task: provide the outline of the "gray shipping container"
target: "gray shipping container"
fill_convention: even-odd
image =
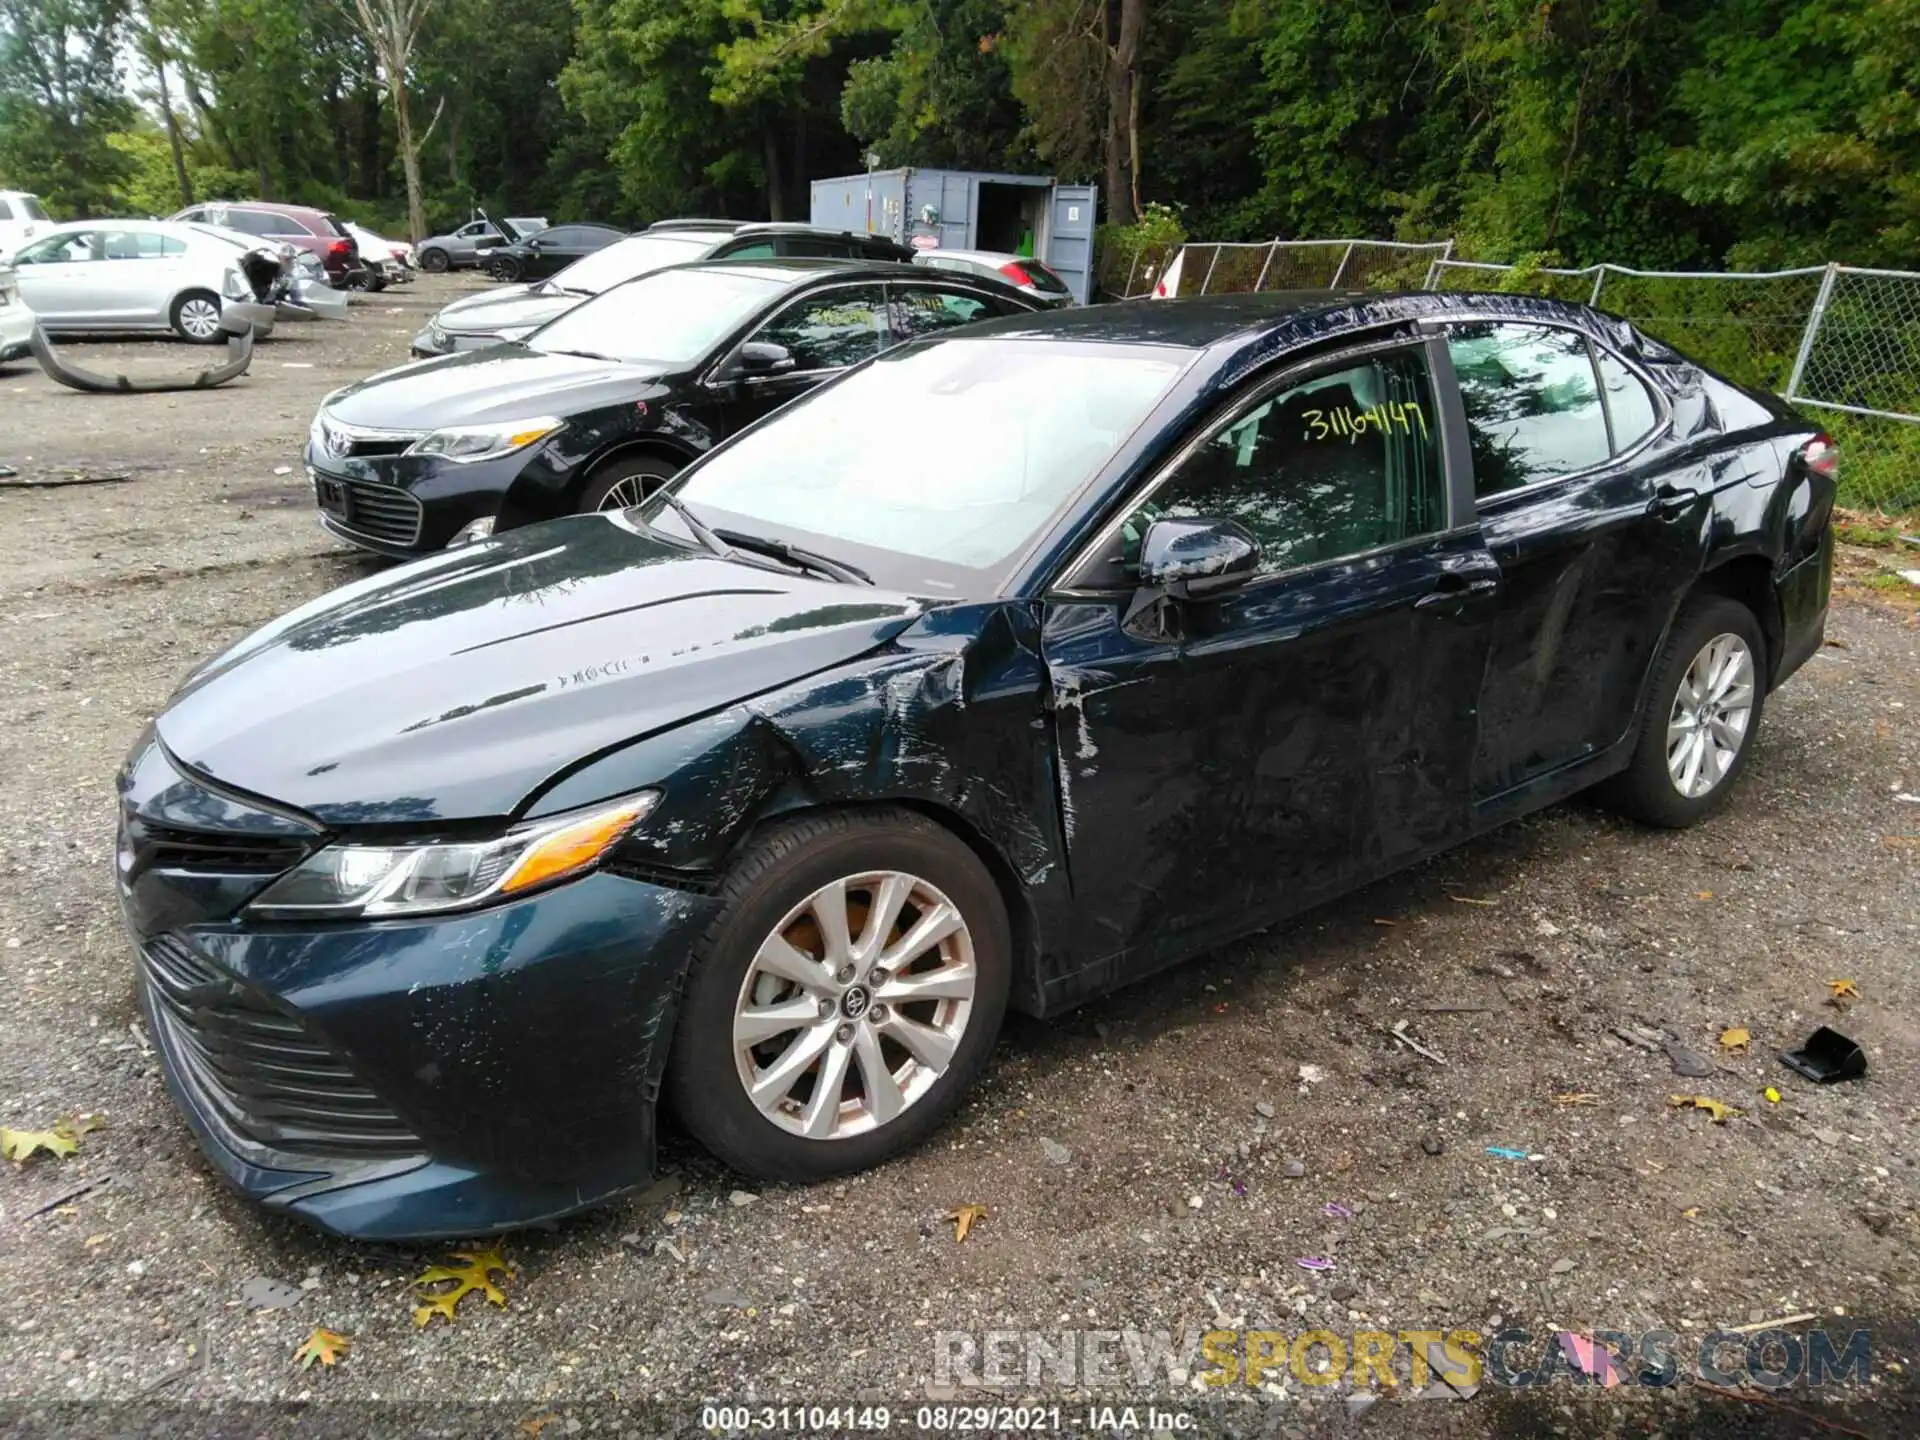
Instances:
[[[1093,185],[1063,185],[1049,177],[906,167],[811,182],[811,223],[831,228],[886,235],[899,242],[931,248],[972,249],[1020,253],[1025,246],[1060,275],[1081,303],[1087,303],[1091,292],[1093,239],[1098,193]]]

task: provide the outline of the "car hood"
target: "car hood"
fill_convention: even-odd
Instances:
[[[463,333],[494,333],[504,328],[532,326],[544,324],[580,304],[588,297],[533,285],[513,285],[452,301],[434,316],[433,321],[447,331]]]
[[[673,546],[618,514],[600,513],[535,526],[375,576],[324,596],[255,633],[190,676],[155,722],[164,745],[179,760],[225,786],[305,812],[331,828],[504,817],[517,812],[546,782],[576,763],[863,655],[908,626],[923,604],[893,593],[829,583]]]
[[[377,374],[338,391],[324,405],[326,415],[347,425],[402,430],[424,430],[459,424],[523,419],[544,414],[578,414],[605,404],[635,401],[661,376],[660,368],[533,351],[515,342],[418,362]]]

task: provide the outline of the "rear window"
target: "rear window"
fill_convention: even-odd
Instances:
[[[332,234],[345,238],[352,238],[351,233],[337,217],[329,214],[322,217],[325,225]]]
[[[39,203],[36,197],[29,195],[21,197],[21,208],[26,218],[45,221],[49,218]]]
[[[12,209],[4,199],[0,199],[0,220],[9,220],[13,219]]]
[[[1036,289],[1047,293],[1062,294],[1069,293],[1069,288],[1062,279],[1042,263],[1034,259],[1022,258],[1017,263],[1030,277]]]

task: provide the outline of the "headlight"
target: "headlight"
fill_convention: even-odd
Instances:
[[[482,425],[451,428],[431,433],[410,447],[408,454],[438,456],[462,463],[501,457],[537,443],[562,428],[564,421],[550,416]]]
[[[230,268],[224,272],[222,289],[225,298],[239,301],[252,300],[253,294],[245,279],[238,270]]]
[[[276,881],[249,906],[252,914],[269,919],[378,917],[426,914],[470,908],[535,889],[589,870],[656,805],[658,792],[648,791],[610,805],[535,822],[489,840],[385,846],[348,844],[325,847]]]
[[[436,323],[430,323],[427,329],[427,336],[430,344],[437,349],[446,349],[448,345],[448,333],[443,327]]]

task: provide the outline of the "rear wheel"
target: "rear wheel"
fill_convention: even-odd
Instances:
[[[221,328],[221,302],[218,296],[209,291],[197,290],[184,293],[174,301],[169,317],[171,326],[180,337],[192,343],[207,344],[219,343],[224,337]]]
[[[517,258],[509,256],[502,256],[489,260],[488,271],[497,280],[504,282],[515,282],[521,277],[523,266]]]
[[[609,461],[595,471],[582,491],[576,510],[580,513],[626,509],[639,504],[678,472],[679,467],[667,460],[654,456],[632,456]]]
[[[1753,613],[1741,603],[1719,596],[1696,596],[1683,606],[1658,659],[1636,750],[1628,769],[1600,790],[1602,799],[1630,816],[1664,828],[1685,828],[1705,818],[1724,805],[1747,761],[1764,709],[1767,656],[1764,637]]]
[[[451,267],[450,255],[444,250],[436,247],[422,250],[417,257],[417,263],[422,270],[431,273],[446,273]]]
[[[726,878],[721,915],[697,947],[669,1061],[668,1088],[673,1107],[686,1128],[724,1162],[743,1173],[774,1180],[808,1181],[871,1167],[923,1140],[947,1118],[984,1068],[1004,1015],[1011,974],[1011,932],[998,889],[978,857],[949,831],[909,811],[817,814],[782,826],[758,839]]]

